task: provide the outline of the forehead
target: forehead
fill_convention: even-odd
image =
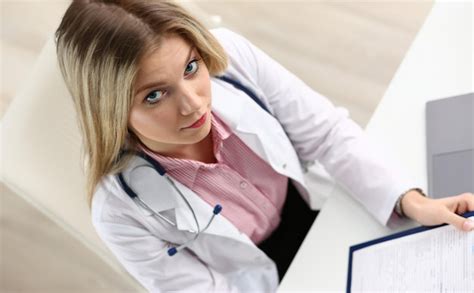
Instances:
[[[191,43],[182,37],[175,35],[167,35],[160,39],[159,46],[154,46],[153,49],[144,54],[139,63],[138,77],[142,76],[155,75],[162,73],[166,76],[170,74],[169,70],[173,71],[183,69],[181,67],[185,61],[190,50],[193,47]]]

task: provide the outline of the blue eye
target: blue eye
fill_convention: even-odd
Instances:
[[[152,92],[147,96],[145,97],[145,101],[149,104],[154,104],[156,103],[162,98],[163,94],[161,90],[156,90]]]
[[[199,66],[198,65],[198,60],[194,60],[190,62],[187,66],[185,70],[185,73],[189,74],[193,74],[194,73],[198,70]]]

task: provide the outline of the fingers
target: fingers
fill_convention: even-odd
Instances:
[[[472,193],[466,193],[459,195],[464,198],[465,202],[466,202],[468,207],[468,211],[474,211],[474,194]]]
[[[474,229],[474,221],[472,220],[466,219],[463,224],[462,229],[464,231],[473,231]]]
[[[474,221],[465,218],[456,214],[457,213],[462,214],[469,211],[474,211],[474,195],[471,193],[464,193],[457,196],[451,197],[452,202],[456,207],[453,211],[446,209],[444,213],[444,223],[450,224],[454,226],[458,229],[462,231],[470,231],[474,230]]]
[[[454,212],[458,214],[463,214],[470,211],[474,211],[474,194],[470,193],[465,193],[457,195],[440,199],[438,200],[443,203],[443,205],[447,206],[452,212]]]
[[[444,213],[443,214],[444,222],[448,224],[450,224],[454,226],[458,229],[462,231],[470,231],[474,230],[474,221],[469,219],[467,219],[452,212],[447,209],[446,209]]]

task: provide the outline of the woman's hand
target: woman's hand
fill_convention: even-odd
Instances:
[[[464,193],[459,195],[438,199],[427,198],[416,191],[410,191],[403,197],[402,202],[403,211],[406,216],[424,225],[429,226],[441,224],[445,223],[450,224],[463,231],[474,231],[474,221],[470,220],[458,215],[471,211],[474,211],[474,194],[470,193]]]

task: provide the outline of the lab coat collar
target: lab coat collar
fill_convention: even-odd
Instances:
[[[252,108],[259,107],[247,94],[224,81],[220,80],[214,80],[211,84],[213,96],[212,100],[213,110],[230,128],[236,135],[240,138],[261,158],[268,162],[269,162],[269,157],[263,146],[255,133],[255,123],[261,123],[260,120],[251,119],[257,117],[251,117]],[[231,99],[229,96],[228,91],[235,92]],[[250,117],[244,117],[246,113]],[[260,109],[255,110],[264,112]],[[244,108],[247,110],[243,113]]]
[[[237,95],[245,94],[228,83],[218,79],[211,79],[212,104],[212,108],[218,115],[232,130],[236,130],[241,118],[241,114],[243,107],[243,105],[239,99],[233,97]],[[230,99],[229,97],[229,91],[234,93]]]

